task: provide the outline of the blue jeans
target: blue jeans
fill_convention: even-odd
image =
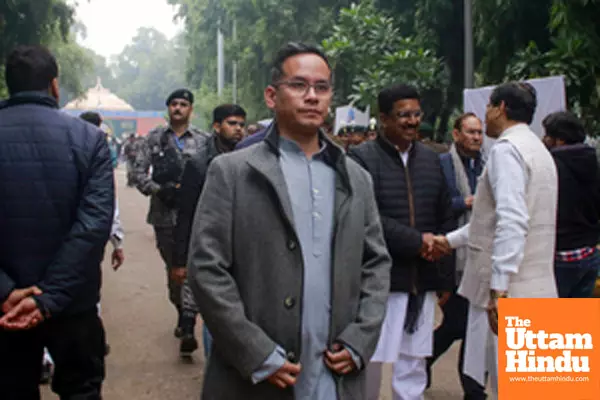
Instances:
[[[205,324],[203,324],[203,342],[205,357],[206,363],[207,365],[209,359],[212,346],[212,337]]]
[[[598,276],[600,261],[600,253],[596,250],[592,255],[582,260],[574,262],[568,262],[556,260],[554,269],[559,296],[561,298],[590,298],[594,292],[596,280]]]

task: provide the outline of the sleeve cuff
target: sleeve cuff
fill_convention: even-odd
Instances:
[[[451,248],[455,249],[466,246],[468,242],[468,225],[466,225],[452,232],[448,233],[446,237]]]
[[[350,346],[346,345],[344,345],[345,349],[347,349],[349,352],[356,366],[357,370],[359,370],[359,371],[363,369],[363,363],[361,358]]]
[[[3,276],[0,273],[0,304],[4,303],[16,286],[14,282],[7,277]]]
[[[505,292],[508,291],[510,280],[510,273],[498,273],[494,272],[491,278],[490,287],[492,290],[501,291]]]
[[[122,239],[115,235],[112,235],[110,239],[110,241],[114,249],[122,249]]]
[[[257,384],[267,379],[276,372],[284,365],[286,361],[285,352],[282,348],[278,346],[269,356],[262,365],[262,366],[253,373],[251,379],[253,384]]]

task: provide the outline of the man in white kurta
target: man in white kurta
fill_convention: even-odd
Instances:
[[[518,83],[507,83],[496,88],[492,94],[486,112],[487,135],[498,140],[491,151],[477,190],[470,224],[448,235],[445,244],[453,248],[468,246],[467,263],[459,291],[470,303],[466,340],[464,372],[485,386],[485,371],[489,372],[493,391],[496,396],[498,383],[497,324],[497,300],[503,297],[528,298],[557,297],[553,268],[557,195],[557,175],[551,156],[541,141],[528,127],[533,118],[537,102],[535,91],[530,85]]]

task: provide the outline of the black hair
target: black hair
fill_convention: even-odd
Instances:
[[[224,104],[216,107],[213,111],[213,123],[222,123],[226,119],[232,116],[236,116],[245,118],[246,114],[245,110],[241,106],[234,104]]]
[[[58,77],[58,66],[55,58],[46,48],[39,46],[18,46],[8,55],[5,65],[5,78],[7,87],[10,95],[27,91],[47,91],[53,80]]]
[[[474,113],[472,112],[468,112],[461,115],[455,120],[453,128],[458,131],[462,131],[462,127],[463,123],[467,118],[474,117],[478,119],[479,121],[479,117]]]
[[[283,70],[283,66],[286,60],[297,55],[306,54],[313,54],[318,56],[324,60],[331,72],[331,66],[329,61],[324,52],[315,46],[302,43],[289,42],[278,51],[273,62],[271,72],[271,83],[274,84],[281,80],[285,74]]]
[[[98,127],[100,127],[102,123],[102,119],[99,113],[90,111],[82,113],[79,117],[81,118],[81,119]]]
[[[512,121],[522,122],[530,125],[534,116],[537,105],[537,96],[535,88],[528,83],[522,82],[508,82],[495,88],[490,97],[490,104],[493,106],[498,106],[503,102],[505,103],[507,118]]]
[[[542,122],[544,128],[547,136],[558,139],[562,139],[568,144],[572,144],[583,143],[585,140],[587,135],[583,124],[577,116],[570,112],[564,111],[559,111],[548,115]]]
[[[378,105],[380,113],[388,114],[392,111],[395,103],[400,100],[410,99],[414,99],[420,101],[420,96],[418,90],[413,86],[401,84],[401,85],[392,86],[381,90],[378,96]]]

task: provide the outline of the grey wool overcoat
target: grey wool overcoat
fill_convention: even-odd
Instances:
[[[274,125],[264,141],[242,150],[216,157],[211,164],[193,223],[188,263],[190,283],[203,318],[214,339],[213,347],[204,381],[202,400],[294,400],[293,388],[282,390],[267,382],[252,384],[251,377],[278,345],[284,348],[290,361],[297,362],[301,351],[301,329],[302,311],[303,275],[303,258],[294,226],[291,203],[279,161],[278,129]],[[361,358],[363,367],[367,365],[376,347],[385,313],[389,288],[391,260],[385,245],[370,177],[358,164],[346,157],[342,150],[323,136],[327,142],[328,154],[336,171],[336,185],[331,279],[332,285],[330,343],[338,342],[350,346]],[[335,377],[339,400],[363,399],[365,390],[365,369],[347,375]]]

